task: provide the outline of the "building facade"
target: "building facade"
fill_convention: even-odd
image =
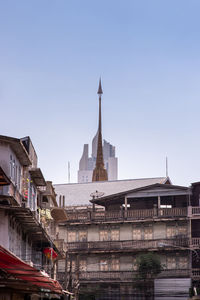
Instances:
[[[200,209],[199,205],[200,183],[193,184],[191,188],[171,185],[170,180],[166,180],[165,183],[155,183],[101,197],[91,200],[93,207],[89,209],[65,209],[66,219],[61,220],[59,226],[59,235],[66,241],[68,249],[67,261],[59,261],[59,277],[61,281],[67,282],[69,289],[78,286],[80,295],[83,299],[86,292],[94,299],[144,299],[144,293],[137,291],[137,257],[142,253],[156,253],[160,260],[163,270],[154,280],[154,294],[149,299],[172,299],[187,299],[189,290],[192,285],[198,286],[200,277],[200,254],[199,250],[200,240]]]
[[[30,298],[33,293],[41,293],[41,298],[46,294],[44,293],[62,295],[62,288],[56,280],[57,267],[55,258],[61,257],[61,253],[47,232],[47,228],[51,221],[50,210],[48,215],[48,209],[52,206],[56,206],[56,196],[51,182],[46,182],[40,169],[37,165],[37,155],[29,137],[20,139],[4,136],[0,136],[0,217],[1,221],[0,232],[0,299],[24,299],[26,296]]]

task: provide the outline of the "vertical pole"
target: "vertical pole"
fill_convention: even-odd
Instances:
[[[70,183],[70,162],[68,160],[68,183]]]
[[[127,196],[125,196],[125,211],[127,211],[127,202],[128,204],[127,200]]]
[[[160,210],[161,200],[159,195],[158,198],[158,215],[162,215],[162,211]]]
[[[168,157],[166,155],[166,177],[168,177]]]
[[[158,196],[158,209],[160,209],[161,201],[160,196]]]
[[[68,256],[66,251],[65,256],[65,268],[64,283],[64,289],[67,290],[67,279],[68,275],[67,277],[68,265],[67,267],[68,261]]]
[[[127,200],[127,196],[125,196],[125,206],[124,217],[127,218],[127,205],[128,201]]]

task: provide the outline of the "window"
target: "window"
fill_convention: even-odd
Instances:
[[[87,241],[87,232],[85,231],[79,231],[79,241],[83,242],[86,241]]]
[[[101,261],[100,259],[100,271],[108,271],[108,261],[106,259],[102,259]]]
[[[21,173],[21,169],[19,165],[18,176],[18,184],[17,182],[18,186],[18,189],[20,189]]]
[[[183,236],[187,236],[187,226],[179,226],[178,229],[178,234]]]
[[[153,232],[151,227],[147,227],[149,228],[144,228],[144,239],[147,240],[152,239],[153,235]]]
[[[171,238],[176,236],[176,227],[174,226],[170,226],[168,227],[167,228],[167,238]]]
[[[76,231],[69,231],[68,234],[68,242],[76,242]]]
[[[113,258],[111,261],[111,270],[114,271],[119,271],[119,259],[117,258]]]
[[[141,240],[141,229],[139,228],[134,228],[133,231],[133,240]]]
[[[137,271],[138,267],[137,265],[137,261],[136,257],[134,258],[133,259],[133,271]]]
[[[114,241],[119,240],[119,230],[117,229],[111,229],[111,240]]]
[[[79,270],[82,271],[86,271],[87,267],[86,269],[86,260],[80,260],[79,265]]]
[[[13,160],[13,167],[12,176],[14,177],[12,177],[15,182],[15,175],[16,177],[15,169],[16,165],[15,164],[15,160]]]
[[[12,178],[13,174],[13,168],[12,155],[10,155],[10,178]]]
[[[100,236],[100,241],[108,241],[108,230],[107,229],[105,230],[100,230],[100,234],[99,232]]]
[[[176,261],[175,257],[167,257],[167,269],[176,269]]]
[[[75,272],[76,264],[75,260],[70,260],[72,261],[68,261],[67,264],[67,271],[70,272],[70,263],[71,265],[71,272]]]
[[[187,257],[179,257],[179,268],[182,269],[187,269],[188,267],[188,261]]]

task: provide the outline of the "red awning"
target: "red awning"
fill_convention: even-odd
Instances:
[[[51,291],[50,292],[58,293],[62,294],[62,288],[58,281],[54,280],[48,276],[39,271],[33,267],[32,267],[18,258],[10,252],[1,246],[0,247],[0,269],[2,269],[6,272],[18,279],[22,280],[30,284],[38,287],[42,289],[46,289]]]

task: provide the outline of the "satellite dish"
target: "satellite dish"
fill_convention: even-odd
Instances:
[[[96,192],[91,193],[90,196],[91,197],[94,199],[96,199],[101,197],[106,193],[102,192],[94,191]]]

